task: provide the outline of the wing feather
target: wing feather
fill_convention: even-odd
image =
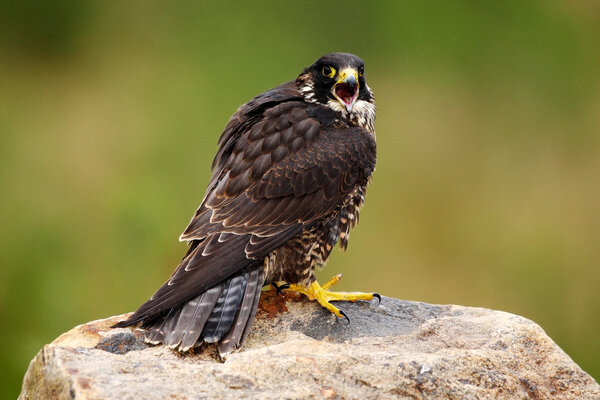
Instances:
[[[349,195],[357,185],[365,185],[375,165],[375,140],[367,131],[346,122],[334,111],[321,105],[304,102],[293,83],[288,83],[263,94],[242,106],[230,120],[219,141],[220,148],[213,162],[213,173],[204,199],[180,239],[193,242],[192,247],[172,276],[129,320],[143,320],[176,306],[195,297],[246,267],[262,262],[265,256],[329,215],[349,200]]]

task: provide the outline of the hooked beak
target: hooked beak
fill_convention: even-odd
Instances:
[[[334,95],[338,100],[346,109],[350,114],[357,99],[359,90],[358,73],[354,68],[346,68],[339,73],[337,82],[334,86],[332,91]]]

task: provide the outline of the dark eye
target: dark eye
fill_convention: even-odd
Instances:
[[[330,78],[334,77],[336,72],[335,68],[334,68],[330,66],[324,66],[322,70],[322,74],[327,77]]]
[[[359,75],[360,76],[362,77],[364,74],[364,66],[360,66],[358,69]]]

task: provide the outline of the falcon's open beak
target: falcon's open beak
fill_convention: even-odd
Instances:
[[[357,98],[359,90],[358,74],[357,70],[350,68],[346,68],[339,73],[337,81],[333,88],[333,93],[334,95],[346,109],[350,114]]]

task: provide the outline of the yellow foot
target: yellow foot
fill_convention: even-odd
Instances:
[[[311,300],[317,300],[320,305],[328,310],[338,317],[345,317],[349,322],[349,319],[344,312],[340,310],[331,304],[330,301],[349,301],[353,302],[357,300],[372,300],[375,296],[381,302],[381,296],[376,293],[346,292],[336,292],[328,291],[329,288],[338,283],[342,276],[341,274],[340,274],[333,277],[321,287],[317,281],[313,282],[307,287],[296,284],[292,284],[285,290],[301,293],[305,295]]]

